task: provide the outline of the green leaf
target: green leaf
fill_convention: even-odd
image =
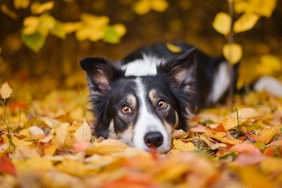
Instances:
[[[39,51],[43,46],[45,42],[46,36],[47,35],[44,35],[38,32],[36,32],[30,35],[26,35],[22,34],[22,40],[26,46],[35,52],[39,52]]]
[[[211,120],[207,119],[203,121],[202,124],[204,126],[215,123]]]
[[[116,44],[114,43],[119,43],[120,41],[120,37],[117,32],[114,28],[115,27],[109,26],[107,26],[104,31],[104,38],[103,38],[105,42],[111,43]]]
[[[258,142],[254,143],[255,146],[261,150],[263,150],[267,147],[266,146],[263,142]]]

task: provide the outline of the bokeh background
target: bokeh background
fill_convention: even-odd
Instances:
[[[78,63],[80,59],[86,56],[105,56],[113,60],[120,59],[131,51],[141,46],[159,42],[184,41],[197,47],[211,56],[218,56],[222,54],[222,47],[228,40],[211,26],[217,13],[222,12],[228,12],[228,0],[151,0],[155,5],[140,5],[141,0],[73,0],[51,1],[19,0],[10,1],[2,0],[0,4],[1,8],[0,15],[0,82],[9,81],[14,88],[18,85],[23,88],[27,85],[38,85],[27,91],[40,96],[52,89],[65,88],[84,87],[86,83]],[[252,29],[235,35],[233,40],[243,47],[243,55],[240,67],[241,77],[245,79],[242,84],[248,84],[257,77],[254,66],[260,66],[259,59],[262,55],[272,54],[281,65],[282,54],[282,0],[277,0],[275,7],[270,17],[261,17]],[[27,46],[23,38],[27,26],[26,19],[30,17],[39,17],[46,14],[60,24],[62,34],[47,33],[42,47],[36,52]],[[108,20],[107,25],[109,29],[108,39],[103,38],[95,40],[86,39],[78,39],[76,32],[69,31],[64,33],[62,29],[65,23],[75,23],[80,21],[85,13],[94,16],[106,16]],[[268,73],[280,78],[281,72],[281,66],[275,66]],[[43,7],[46,2],[52,2],[52,6]],[[115,24],[119,24],[119,30],[113,30]],[[235,19],[241,16],[234,14]],[[97,24],[94,19],[93,25]],[[265,62],[263,66],[268,66]]]

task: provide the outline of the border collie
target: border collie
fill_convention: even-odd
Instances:
[[[182,50],[176,53],[169,50],[165,44],[158,44],[147,47],[141,48],[130,54],[120,61],[114,62],[102,57],[88,57],[80,61],[81,66],[86,73],[90,92],[90,98],[93,104],[93,111],[95,118],[94,132],[97,137],[112,138],[119,139],[131,146],[145,150],[149,150],[153,148],[160,152],[167,152],[171,147],[171,136],[174,129],[183,129],[184,131],[188,129],[187,120],[198,108],[210,106],[222,100],[230,87],[235,87],[237,72],[236,70],[232,80],[229,75],[228,65],[224,58],[211,58],[187,44],[181,43],[173,43]]]

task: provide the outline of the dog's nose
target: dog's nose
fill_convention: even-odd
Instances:
[[[156,131],[154,132],[149,132],[145,134],[144,139],[145,144],[150,148],[157,148],[162,145],[163,141],[163,137],[161,133]]]

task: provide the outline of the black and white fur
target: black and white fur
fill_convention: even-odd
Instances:
[[[88,82],[90,89],[90,97],[93,104],[93,110],[95,117],[95,135],[99,137],[122,139],[126,143],[131,146],[145,150],[152,148],[156,148],[158,152],[167,152],[171,147],[171,137],[173,130],[178,129],[188,130],[187,120],[189,116],[194,113],[197,108],[210,106],[222,100],[229,88],[235,86],[237,75],[236,70],[232,80],[228,73],[228,65],[224,58],[212,58],[183,43],[175,43],[175,45],[182,49],[181,52],[173,53],[163,44],[154,45],[140,49],[130,54],[122,60],[117,62],[112,62],[106,58],[96,57],[90,57],[83,59],[80,63],[87,75]]]

